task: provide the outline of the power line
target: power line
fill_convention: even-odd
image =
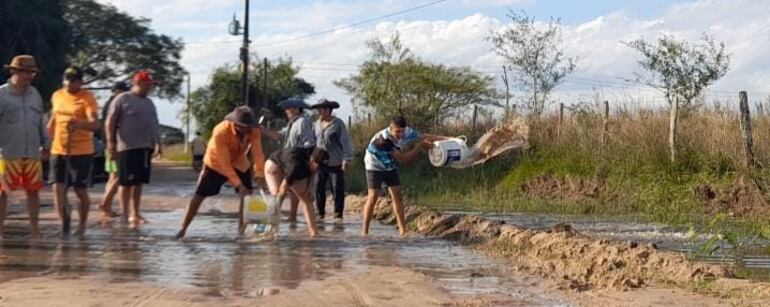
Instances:
[[[269,43],[261,45],[253,45],[249,48],[262,48],[275,46],[318,36],[334,32],[338,30],[353,28],[362,25],[385,19],[391,17],[407,13],[444,2],[449,0],[438,0],[436,1],[430,2],[388,14],[360,21],[350,24],[338,27],[332,28],[298,37]],[[240,40],[221,40],[217,41],[209,41],[185,42],[186,45],[224,44],[235,43],[240,43]]]
[[[260,45],[255,45],[254,48],[262,48],[275,46],[297,41],[334,32],[340,30],[352,28],[362,25],[385,19],[391,17],[407,13],[444,2],[448,0],[436,0],[438,1],[433,1],[388,14],[372,18],[357,22],[343,26],[333,28],[293,38]]]

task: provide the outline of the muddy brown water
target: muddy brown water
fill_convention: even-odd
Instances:
[[[194,221],[184,241],[172,240],[183,214],[183,207],[194,186],[192,181],[172,184],[162,183],[147,187],[145,192],[156,197],[169,197],[180,208],[172,210],[148,210],[144,215],[151,222],[135,230],[118,223],[104,224],[92,223],[85,236],[64,238],[57,234],[58,227],[51,217],[42,222],[44,237],[32,241],[28,236],[23,206],[12,206],[15,211],[7,225],[5,237],[0,245],[0,282],[15,278],[53,274],[99,275],[108,277],[113,282],[137,281],[167,285],[194,286],[213,296],[234,295],[256,297],[263,288],[295,288],[306,280],[320,280],[336,274],[351,274],[365,271],[368,266],[400,267],[425,274],[443,288],[456,295],[501,294],[533,306],[567,306],[566,299],[540,293],[536,285],[543,280],[511,271],[506,264],[450,242],[417,236],[399,238],[393,226],[374,223],[368,239],[359,237],[361,221],[353,215],[340,222],[327,220],[320,224],[321,238],[308,239],[304,223],[291,228],[286,222],[280,226],[278,241],[255,241],[235,238],[236,214],[232,212],[232,196],[221,197],[205,204],[201,213]],[[46,205],[42,211],[49,214],[53,209]]]

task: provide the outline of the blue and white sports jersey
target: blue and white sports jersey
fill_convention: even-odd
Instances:
[[[365,169],[368,171],[389,171],[397,169],[396,160],[391,156],[392,151],[403,150],[405,146],[419,139],[419,132],[409,127],[405,127],[404,137],[400,139],[395,139],[391,134],[388,127],[374,135],[367,148],[364,159]],[[375,145],[381,142],[380,146]],[[379,138],[380,142],[377,142]]]

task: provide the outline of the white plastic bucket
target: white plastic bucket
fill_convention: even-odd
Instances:
[[[246,223],[265,224],[270,224],[274,223],[275,218],[279,216],[277,200],[276,200],[271,196],[266,195],[263,191],[259,190],[259,195],[248,195],[244,198],[243,207],[244,219]]]
[[[429,160],[433,166],[438,167],[450,166],[453,164],[461,163],[468,155],[469,151],[464,137],[459,138],[453,138],[446,140],[438,141],[434,142],[434,147],[429,152]]]

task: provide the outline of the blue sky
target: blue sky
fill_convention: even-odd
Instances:
[[[638,69],[637,54],[619,42],[668,34],[687,39],[696,39],[704,31],[725,42],[732,57],[732,69],[725,78],[713,86],[709,97],[713,99],[732,99],[738,89],[747,89],[756,100],[770,96],[770,21],[770,0],[696,0],[682,1],[648,0],[611,1],[525,0],[450,0],[419,10],[353,28],[266,48],[251,48],[260,57],[292,57],[301,69],[300,76],[315,84],[318,94],[310,100],[326,97],[342,102],[341,116],[353,114],[348,95],[331,84],[334,80],[350,75],[367,56],[362,44],[365,40],[375,38],[385,39],[397,31],[413,52],[425,60],[452,65],[468,66],[495,77],[503,60],[492,53],[484,37],[505,27],[507,8],[521,9],[540,20],[556,17],[562,18],[566,53],[579,58],[579,70],[555,92],[554,99],[570,103],[592,99],[640,101],[660,101],[654,90],[628,87],[621,80],[631,78]],[[205,84],[212,69],[223,64],[237,62],[238,39],[227,34],[227,25],[234,14],[242,21],[243,0],[97,0],[134,14],[153,19],[152,27],[158,32],[182,38],[188,43],[181,62],[192,74],[194,88]],[[252,0],[251,27],[253,46],[259,46],[357,22],[430,2],[430,0],[388,0],[384,1]],[[178,125],[177,113],[183,108],[180,103],[159,102],[163,123]]]

